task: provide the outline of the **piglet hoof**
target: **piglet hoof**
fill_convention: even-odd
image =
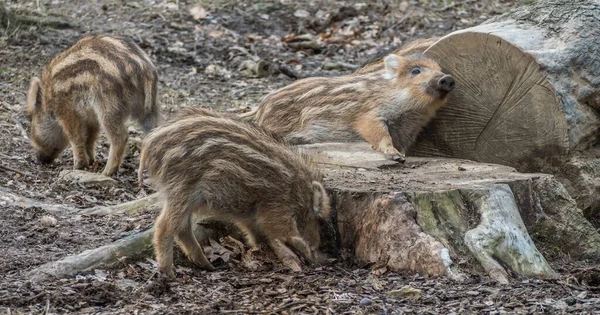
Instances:
[[[392,154],[391,160],[395,161],[399,163],[403,163],[402,164],[406,162],[405,156],[396,154],[394,154],[393,156]]]
[[[202,270],[203,269],[207,271],[213,271],[217,270],[212,264],[208,263],[209,264],[202,265],[200,266]]]
[[[314,265],[321,266],[326,265],[328,262],[328,256],[320,252],[316,252],[315,255],[315,260],[313,263]]]
[[[102,173],[101,174],[108,177],[112,177],[112,175],[113,175],[118,171],[114,170],[110,170],[106,168],[102,171]]]
[[[284,266],[285,266],[295,272],[302,272],[302,268],[299,261],[292,259],[287,259],[282,262]]]
[[[403,164],[406,162],[406,157],[401,153],[397,153],[395,154],[387,154],[385,155],[387,159],[396,162]]]
[[[74,170],[82,170],[86,169],[88,165],[85,161],[78,160],[74,162]]]
[[[175,280],[175,274],[173,270],[173,268],[159,268],[159,278],[167,281],[171,281]]]

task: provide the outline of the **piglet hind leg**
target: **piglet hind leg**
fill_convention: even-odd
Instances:
[[[86,145],[86,141],[88,137],[88,131],[83,121],[83,118],[78,115],[75,111],[70,109],[70,107],[65,106],[62,116],[71,118],[67,119],[61,119],[60,123],[63,129],[65,135],[69,140],[72,150],[74,163],[73,168],[76,169],[85,169],[89,164],[89,159],[87,155]]]
[[[176,241],[188,258],[203,269],[211,271],[215,270],[214,266],[209,262],[195,236],[193,232],[193,228],[192,211],[186,211],[183,219],[181,225],[177,227],[176,234]]]
[[[176,225],[176,222],[173,221],[170,213],[168,204],[165,204],[164,207],[155,224],[155,229],[153,237],[153,244],[155,251],[156,260],[158,264],[160,274],[169,279],[174,279],[175,277],[173,266],[173,255],[174,237]]]
[[[87,137],[85,149],[86,150],[87,164],[90,165],[94,163],[95,159],[95,145],[98,138],[99,130],[99,128],[97,124],[92,124],[88,126],[87,131]]]
[[[102,173],[104,176],[112,176],[117,172],[123,160],[124,155],[128,138],[128,133],[123,122],[120,118],[119,120],[107,121],[103,122],[103,126],[110,143],[110,149],[107,163]]]

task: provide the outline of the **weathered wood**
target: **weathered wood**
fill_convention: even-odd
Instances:
[[[34,207],[38,207],[47,211],[51,213],[56,212],[72,212],[74,213],[79,211],[79,209],[72,207],[60,204],[52,204],[35,200],[25,197],[18,195],[3,187],[0,187],[0,206],[7,207],[11,206],[14,207],[27,208]]]
[[[510,280],[509,273],[532,277],[555,277],[555,273],[542,254],[559,252],[575,259],[600,259],[600,235],[587,220],[563,186],[552,175],[519,173],[512,167],[446,158],[409,158],[405,164],[390,163],[375,152],[365,143],[323,143],[299,146],[306,152],[313,155],[316,162],[322,165],[326,178],[325,183],[331,196],[333,211],[331,225],[323,227],[323,246],[326,252],[336,254],[341,249],[349,250],[359,262],[385,266],[393,270],[415,272],[431,276],[447,276],[453,279],[462,279],[468,274],[487,274],[498,282],[505,283]],[[30,273],[37,280],[50,276],[68,276],[98,268],[118,265],[123,256],[129,261],[152,255],[150,229],[109,245],[42,266]],[[156,195],[151,195],[138,201],[100,209],[102,213],[122,212],[143,207],[156,207]],[[237,231],[222,227],[211,229],[233,233]],[[196,231],[203,235],[204,227]]]
[[[109,244],[96,248],[87,250],[81,253],[69,256],[57,261],[46,263],[28,272],[27,277],[33,281],[42,281],[53,278],[62,278],[74,276],[78,274],[85,273],[98,269],[110,269],[147,258],[154,258],[154,249],[152,243],[152,239],[154,231],[154,226],[151,226],[140,232],[135,233]],[[202,240],[206,240],[210,237],[219,239],[225,232],[238,237],[237,231],[231,231],[231,226],[218,224],[208,227],[201,225],[196,225],[194,232],[197,239]],[[217,232],[216,227],[222,229]]]
[[[159,199],[158,193],[154,193],[145,197],[127,202],[122,204],[111,206],[98,206],[85,209],[81,210],[81,214],[98,215],[104,215],[109,214],[124,213],[130,215],[135,215],[139,214],[142,210],[147,211],[159,212],[162,205],[161,201]]]
[[[73,255],[57,261],[47,263],[36,268],[28,273],[28,277],[33,281],[42,281],[51,278],[61,278],[73,276],[99,268],[109,268],[132,261],[151,256],[153,252],[152,239],[154,229],[152,227],[148,229],[112,243],[98,248],[87,250],[79,254]]]

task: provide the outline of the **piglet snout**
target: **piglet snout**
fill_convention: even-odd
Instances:
[[[453,77],[449,75],[444,75],[443,77],[438,80],[438,88],[443,91],[448,92],[452,91],[454,89],[455,85],[455,81]]]

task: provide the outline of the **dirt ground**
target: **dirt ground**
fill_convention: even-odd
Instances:
[[[284,1],[178,0],[94,0],[90,1],[56,0],[50,1],[2,0],[13,12],[68,21],[71,25],[65,28],[38,26],[0,27],[0,216],[0,313],[169,314],[215,314],[219,313],[254,314],[280,313],[307,314],[380,314],[563,313],[600,314],[600,280],[588,276],[598,268],[571,265],[567,257],[551,262],[563,278],[553,281],[519,279],[503,287],[478,276],[461,283],[409,274],[400,274],[358,265],[349,260],[340,260],[327,267],[311,267],[299,274],[288,272],[277,265],[265,263],[258,271],[248,271],[233,258],[217,260],[222,268],[215,272],[204,272],[194,268],[180,253],[176,261],[178,280],[168,287],[154,281],[154,261],[126,262],[116,270],[96,270],[89,274],[37,283],[27,281],[26,272],[44,263],[108,243],[147,228],[158,214],[149,212],[136,216],[114,215],[92,216],[70,211],[51,211],[36,207],[7,206],[1,191],[7,191],[36,200],[79,208],[117,204],[145,196],[153,191],[149,188],[142,190],[135,185],[139,149],[134,139],[142,136],[134,124],[130,129],[130,149],[114,186],[107,188],[87,188],[58,180],[59,171],[73,167],[71,151],[67,150],[52,165],[40,166],[33,157],[27,136],[29,125],[22,111],[29,80],[54,55],[88,32],[129,35],[149,54],[158,68],[160,101],[164,112],[168,113],[182,106],[198,106],[234,111],[254,106],[267,93],[292,82],[294,77],[331,76],[347,73],[379,52],[417,38],[445,35],[454,30],[472,26],[518,5],[518,1],[497,0],[461,1],[430,0],[345,2],[339,1]],[[249,77],[237,69],[244,61],[253,58],[266,60],[277,67],[284,64],[283,72],[263,78]],[[416,299],[388,294],[407,285],[421,290],[421,297]],[[108,151],[107,141],[102,137],[97,146],[100,170],[104,165]],[[300,39],[317,43],[314,49],[297,48]],[[45,226],[39,222],[46,215],[57,219],[57,225]],[[196,20],[188,11],[195,6],[203,8],[195,10]]]

